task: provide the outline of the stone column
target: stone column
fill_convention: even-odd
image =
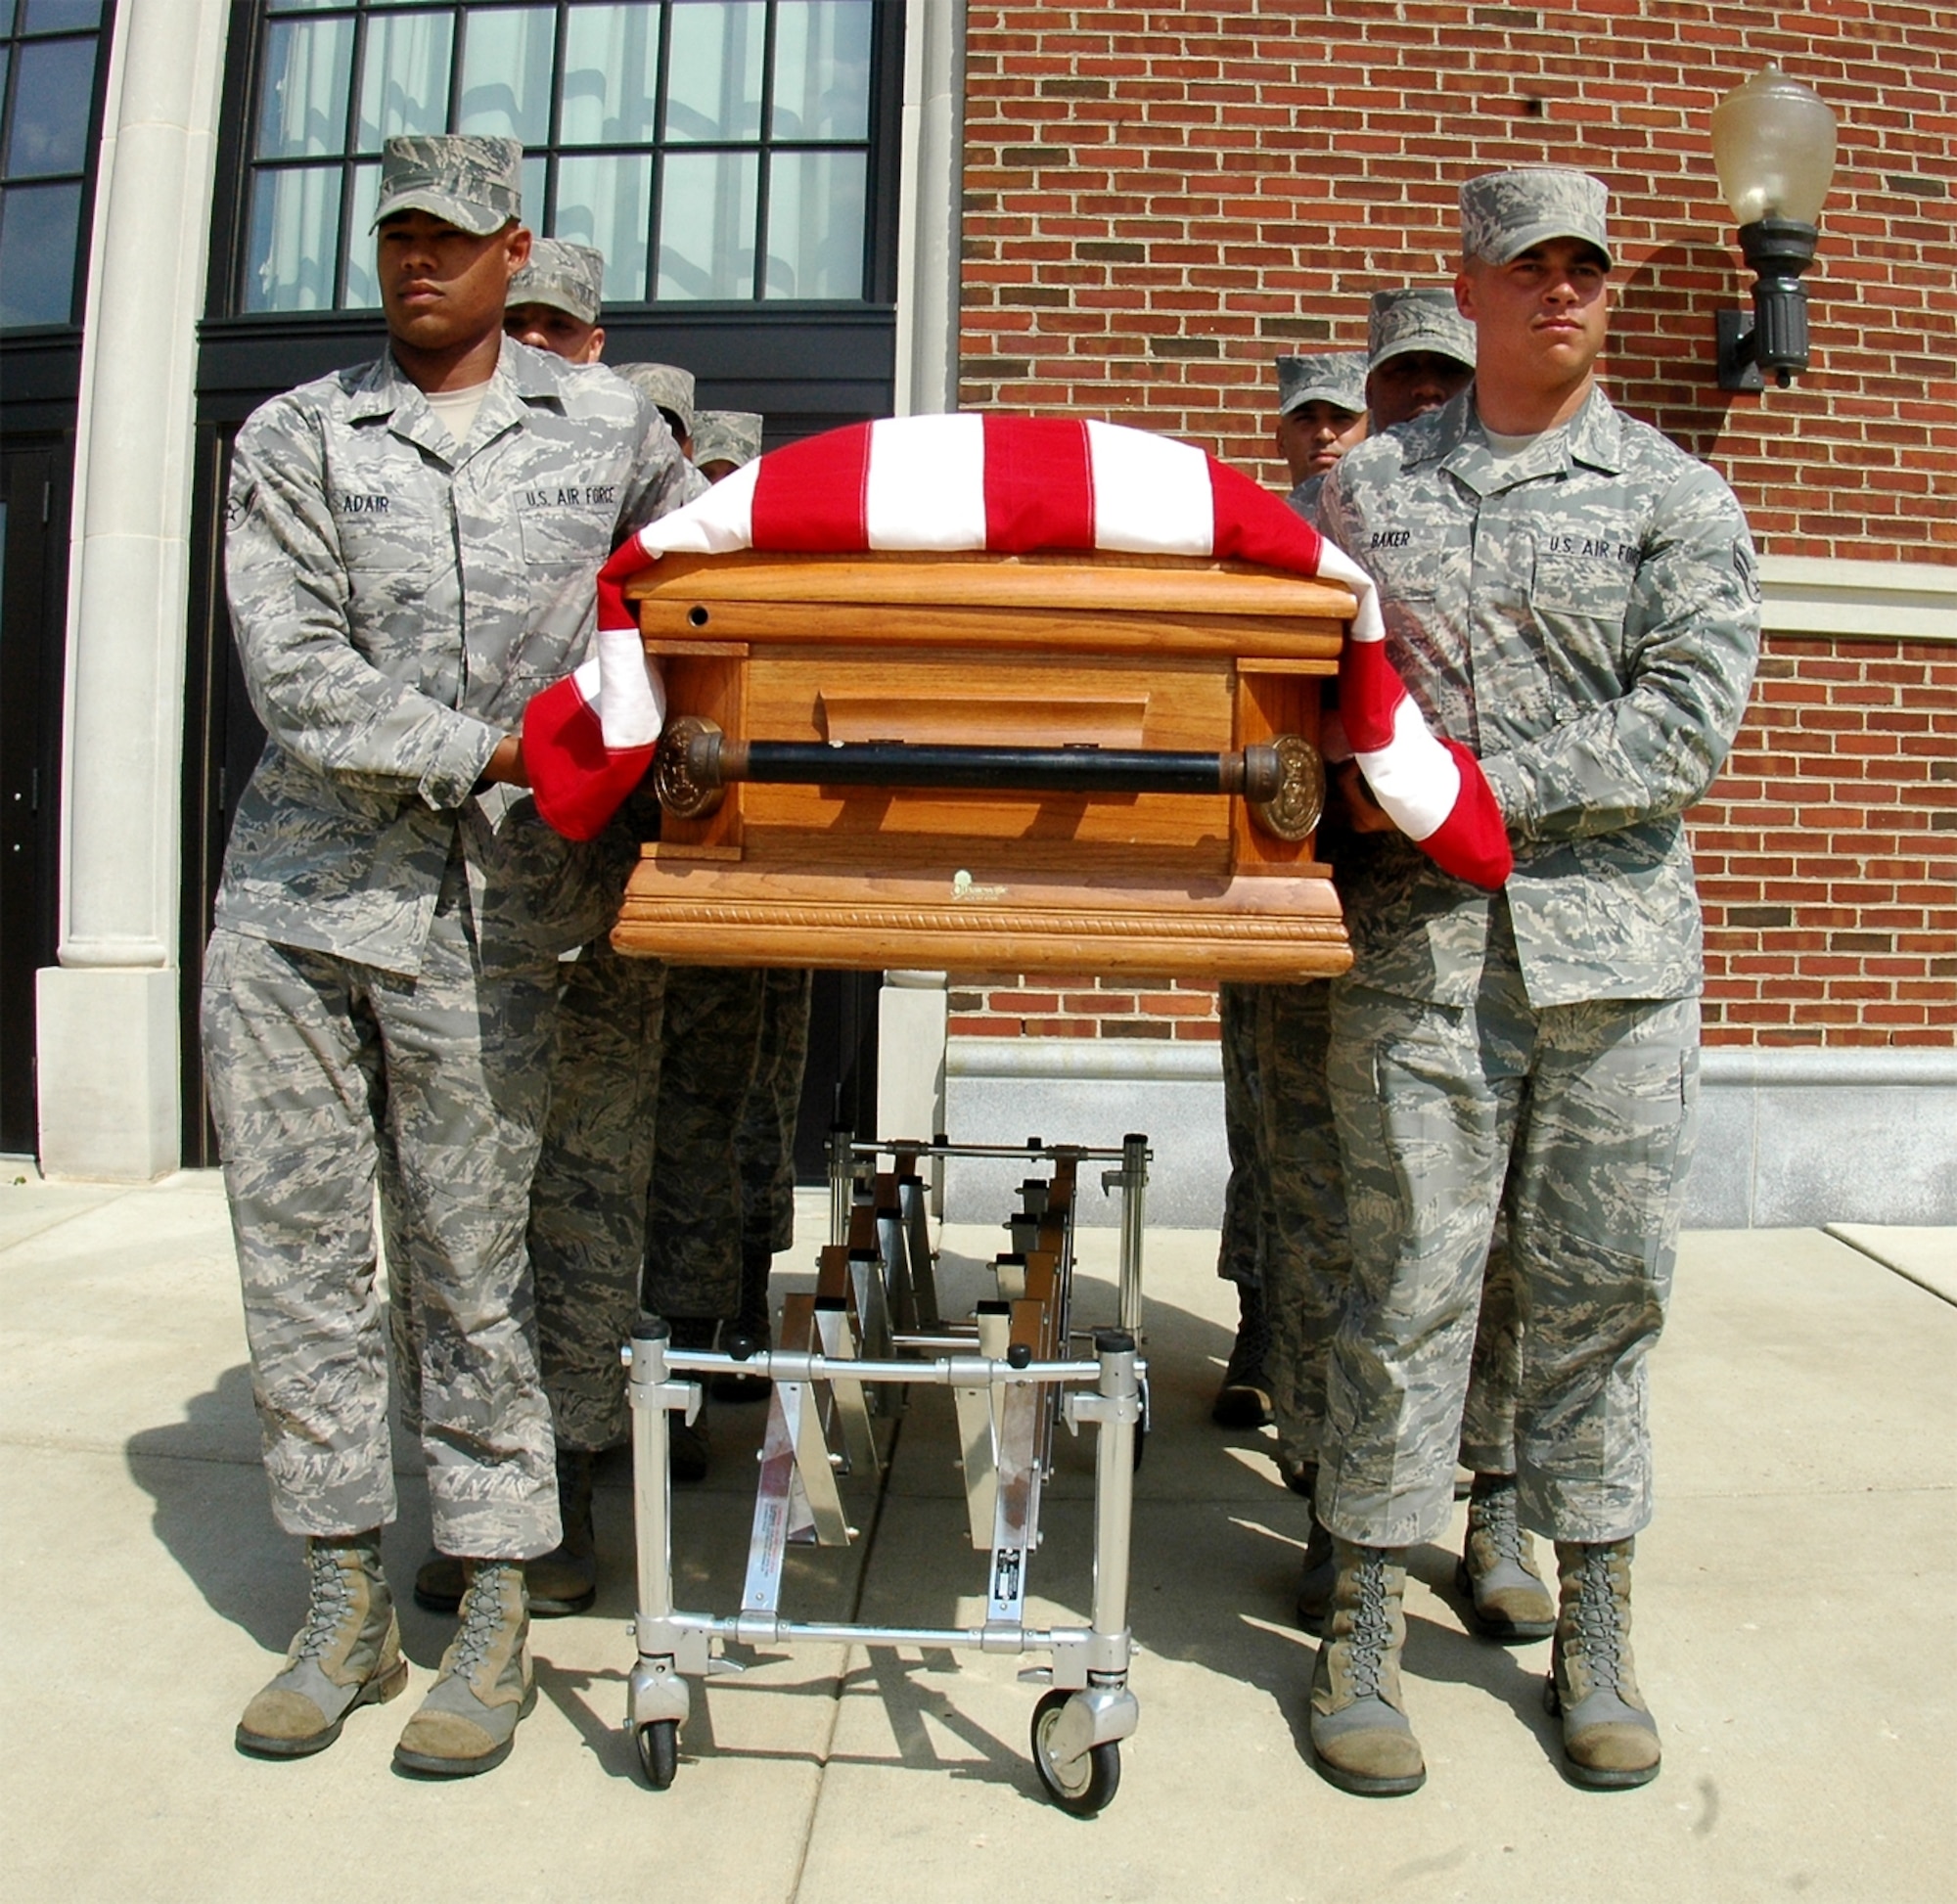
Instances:
[[[38,975],[39,1155],[48,1174],[142,1182],[172,1170],[179,1158],[178,975],[176,969],[184,670],[197,330],[204,295],[228,0],[126,0],[117,8],[91,246],[80,385],[65,701],[59,965]]]
[[[965,0],[908,0],[902,125],[894,405],[897,415],[945,413],[956,407]],[[877,1129],[880,1137],[931,1137],[942,1127],[947,1016],[946,975],[940,972],[887,972],[880,996]],[[931,1177],[933,1207],[941,1211],[943,1169],[939,1163]]]
[[[908,0],[905,34],[895,350],[895,412],[899,415],[944,413],[956,408],[960,206],[961,203],[965,0]]]

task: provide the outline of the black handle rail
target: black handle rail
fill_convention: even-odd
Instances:
[[[1096,795],[1142,793],[1219,793],[1243,795],[1262,819],[1273,808],[1296,808],[1299,769],[1308,765],[1323,788],[1316,750],[1295,735],[1226,752],[1113,748],[1082,745],[1048,748],[909,744],[887,740],[861,743],[750,742],[728,737],[709,719],[684,715],[669,724],[660,742],[654,778],[661,807],[678,818],[703,818],[718,805],[725,788],[741,782],[836,787],[866,787]]]

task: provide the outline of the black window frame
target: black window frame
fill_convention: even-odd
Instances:
[[[361,88],[358,83],[367,21],[440,12],[462,19],[465,40],[467,15],[553,5],[557,13],[554,73],[561,73],[568,15],[578,0],[323,0],[320,8],[272,12],[273,0],[234,0],[220,126],[215,208],[205,307],[208,321],[379,321],[373,307],[343,305],[348,260],[363,235],[350,232],[355,168],[374,163],[375,154],[353,150]],[[662,15],[659,50],[660,112],[653,141],[616,141],[568,147],[561,145],[562,89],[553,83],[543,217],[525,205],[526,224],[543,236],[553,221],[562,159],[649,151],[654,155],[647,257],[647,291],[659,282],[658,236],[666,153],[756,152],[762,154],[861,150],[865,154],[864,294],[860,298],[804,299],[766,295],[765,259],[757,252],[752,293],[737,299],[607,299],[607,327],[654,314],[684,320],[720,312],[750,314],[757,310],[832,314],[895,306],[904,0],[872,0],[870,101],[865,136],[860,142],[772,138],[772,86],[762,103],[762,123],[757,140],[689,140],[668,144],[665,121],[665,83],[672,43],[667,20],[676,0],[642,0]],[[248,311],[245,304],[252,184],[259,173],[325,168],[340,168],[339,249],[334,268],[335,303],[304,310]],[[252,153],[267,37],[277,23],[347,16],[355,22],[353,68],[346,109],[346,149],[339,154],[258,160]],[[447,121],[458,117],[464,61],[450,53]],[[767,230],[770,164],[759,166],[755,233]],[[777,10],[768,0],[765,59],[772,72]]]
[[[108,78],[117,21],[118,0],[101,0],[97,24],[30,33],[22,29],[28,0],[14,0],[14,17],[0,33],[0,44],[8,48],[4,91],[0,93],[0,163],[11,138],[19,72],[18,51],[23,46],[92,38],[96,44],[92,95],[79,170],[23,176],[17,183],[32,187],[65,183],[79,184],[76,236],[67,317],[39,325],[0,325],[0,340],[44,343],[79,331],[85,311],[100,154],[107,106]],[[0,194],[8,188],[0,176]]]

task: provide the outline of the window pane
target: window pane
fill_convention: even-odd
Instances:
[[[576,7],[568,15],[560,139],[565,145],[650,143],[654,136],[658,55],[658,10],[645,4]]]
[[[644,300],[651,201],[652,161],[650,154],[614,157],[565,158],[560,161],[554,236],[599,249],[606,258],[605,287],[608,301],[636,302]]]
[[[370,231],[378,204],[380,167],[376,162],[353,166],[349,187],[350,199],[344,291],[341,305],[352,309],[376,309],[382,303],[376,268],[376,234]]]
[[[352,20],[275,23],[268,36],[257,150],[259,158],[281,158],[338,154],[344,146],[354,29]]]
[[[866,154],[859,152],[778,153],[771,159],[768,252],[764,291],[765,296],[809,299],[860,298],[863,295]]]
[[[525,157],[522,163],[521,187],[523,222],[534,232],[543,232],[546,206],[547,159],[540,155],[535,157]]]
[[[745,299],[753,295],[753,245],[758,199],[758,157],[751,153],[668,155],[663,169],[657,296],[661,300]]]
[[[465,16],[462,83],[457,130],[465,133],[513,137],[529,146],[543,146],[549,139],[550,89],[555,28],[555,9],[533,7],[502,12],[478,12]]]
[[[64,324],[70,322],[81,192],[78,182],[27,188],[13,187],[0,194],[0,327]]]
[[[869,0],[784,0],[778,9],[771,134],[776,139],[861,140],[868,138],[872,10]]]
[[[453,18],[446,14],[370,18],[363,54],[356,151],[376,152],[386,138],[404,133],[440,133],[446,130]]]
[[[681,0],[671,11],[666,137],[673,142],[754,140],[759,137],[765,8],[758,0]]]
[[[244,306],[249,311],[323,309],[332,306],[341,180],[340,166],[331,166],[260,171],[253,182]]]
[[[13,178],[83,171],[95,69],[96,41],[92,39],[23,44],[19,49],[14,115],[5,161],[5,173]]]
[[[101,21],[101,0],[27,0],[21,21],[21,30],[28,33],[64,31],[98,26]]]

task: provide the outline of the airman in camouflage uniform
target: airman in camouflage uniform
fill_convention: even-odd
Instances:
[[[1329,1016],[1322,983],[1294,986],[1223,986],[1225,1103],[1233,1168],[1225,1214],[1225,1261],[1254,1226],[1234,1222],[1238,1197],[1256,1196],[1258,1251],[1248,1273],[1262,1284],[1262,1311],[1268,1334],[1268,1418],[1277,1425],[1279,1470],[1297,1490],[1310,1496],[1324,1413],[1324,1363],[1347,1276],[1343,1195],[1324,1069]],[[1363,391],[1370,431],[1391,427],[1446,400],[1472,376],[1475,334],[1455,308],[1452,292],[1410,287],[1372,295]],[[1315,1631],[1329,1584],[1329,1543],[1313,1528],[1298,1602],[1300,1617]],[[1497,1462],[1488,1452],[1505,1411],[1479,1382],[1469,1408],[1477,1430],[1472,1451],[1501,1473],[1513,1465],[1505,1452]],[[1494,1343],[1513,1330],[1502,1319],[1504,1280],[1495,1262],[1489,1303],[1490,1351],[1480,1366],[1498,1367]],[[1347,839],[1336,808],[1321,835],[1320,853],[1338,865]],[[1280,394],[1303,400],[1302,359],[1280,359]],[[1323,477],[1309,477],[1288,500],[1310,521]]]
[[[420,1312],[424,1438],[436,1541],[468,1565],[472,1598],[437,1684],[402,1738],[401,1761],[422,1772],[477,1772],[499,1761],[530,1699],[520,1564],[558,1539],[551,1425],[537,1367],[524,1218],[548,1092],[559,955],[599,929],[616,894],[607,847],[569,843],[545,825],[524,790],[518,727],[526,701],[584,657],[597,566],[622,535],[679,501],[689,476],[656,410],[605,372],[577,370],[501,338],[503,292],[528,247],[519,220],[520,147],[507,139],[415,138],[387,142],[377,220],[389,354],[273,399],[238,434],[227,508],[227,581],[236,644],[267,743],[231,832],[204,975],[204,1036],[212,1113],[220,1135],[274,1513],[307,1541],[314,1606],[284,1671],[249,1707],[238,1738],[244,1749],[295,1757],[331,1744],[347,1709],[401,1690],[391,1604],[379,1564],[379,1529],[395,1512],[372,1204],[379,1176],[395,1261]]]
[[[696,381],[692,373],[678,366],[660,363],[638,362],[616,365],[616,372],[658,406],[685,454],[691,459],[696,410]]]
[[[692,461],[710,482],[718,481],[760,456],[764,419],[759,413],[701,409],[696,413],[693,431],[694,445]]]
[[[794,1219],[794,1140],[806,1059],[812,974],[803,970],[742,970],[676,967],[668,979],[668,1015],[661,1041],[662,1106],[652,1198],[655,1216],[648,1235],[646,1287],[675,1305],[664,1313],[730,1322],[734,1332],[765,1344],[771,1336],[768,1282],[773,1254],[792,1244]],[[763,419],[757,414],[698,411],[690,416],[693,454],[704,464],[719,465],[714,481],[758,456]],[[713,1385],[717,1399],[750,1401],[766,1395],[764,1383],[729,1376]],[[738,1077],[733,1056],[744,1049],[752,1055],[744,1084]],[[729,1158],[736,1188],[731,1218],[727,1199]]]
[[[604,255],[595,249],[557,239],[536,238],[529,258],[510,284],[503,324],[506,335],[575,364],[600,362],[607,335],[600,323],[604,271]]]
[[[1463,186],[1462,310],[1479,325],[1477,383],[1445,408],[1374,439],[1341,463],[1321,499],[1328,529],[1378,580],[1391,659],[1431,725],[1476,752],[1507,823],[1517,863],[1505,889],[1492,895],[1448,877],[1407,841],[1382,833],[1344,887],[1356,964],[1334,987],[1330,1072],[1348,1195],[1354,1288],[1335,1337],[1318,1511],[1337,1538],[1337,1584],[1312,1694],[1312,1743],[1328,1778],[1360,1792],[1408,1791],[1425,1776],[1398,1689],[1404,1550],[1445,1522],[1484,1254],[1506,1185],[1523,1326],[1516,1429],[1522,1523],[1556,1539],[1562,1593],[1547,1700],[1562,1715],[1568,1775],[1586,1786],[1637,1785],[1657,1775],[1660,1742],[1630,1666],[1629,1581],[1632,1541],[1652,1508],[1646,1362],[1666,1309],[1696,1104],[1702,927],[1682,815],[1718,771],[1748,700],[1760,624],[1755,561],[1739,504],[1716,474],[1613,407],[1593,377],[1607,323],[1605,187],[1583,173],[1547,169],[1490,175]]]
[[[602,930],[564,968],[550,1108],[530,1191],[527,1246],[534,1266],[541,1373],[555,1429],[561,1538],[527,1568],[531,1610],[546,1617],[580,1612],[596,1599],[596,1549],[592,1495],[594,1455],[627,1438],[626,1378],[618,1355],[642,1305],[673,1319],[681,1339],[698,1339],[691,1318],[732,1315],[738,1302],[741,1196],[729,1110],[717,1150],[698,1174],[720,1185],[694,1184],[695,1203],[676,1212],[661,1207],[654,1193],[662,1082],[662,1032],[669,1013],[687,1022],[693,1008],[684,993],[669,1004],[670,971],[662,962],[619,956]],[[552,351],[574,355],[586,347],[580,337],[537,315],[553,308],[574,314],[601,347],[602,260],[582,248],[555,245],[511,283],[505,328],[534,336]],[[660,1226],[674,1221],[708,1231],[710,1261],[695,1283],[644,1276]],[[630,798],[604,838],[623,844],[603,929],[615,915],[617,889],[641,839],[658,836],[658,802],[643,789]],[[683,418],[658,409],[668,430],[691,427],[692,379],[670,366],[636,366],[658,375],[626,379],[645,402],[683,398]],[[456,1606],[464,1586],[457,1567],[436,1553],[417,1572],[415,1599],[434,1611]],[[705,1470],[705,1438],[695,1425],[674,1423],[674,1473],[697,1478]],[[677,501],[692,501],[707,484],[684,464]],[[743,1069],[730,1086],[716,1065],[711,1080],[738,1107]],[[727,1024],[717,1059],[741,1047],[742,1028]],[[665,1106],[672,1124],[681,1107],[677,1095]]]
[[[1269,1084],[1265,1146],[1266,1296],[1272,1342],[1270,1366],[1281,1473],[1307,1499],[1315,1487],[1325,1411],[1326,1361],[1349,1276],[1343,1187],[1325,1070],[1329,1032],[1329,994],[1322,984],[1260,989],[1258,1048]],[[1504,1642],[1545,1637],[1555,1613],[1525,1537],[1514,1526],[1513,1411],[1520,1343],[1513,1269],[1506,1246],[1505,1219],[1498,1219],[1483,1280],[1459,1457],[1473,1475],[1469,1527],[1456,1579],[1478,1631]],[[1367,399],[1374,433],[1407,423],[1451,400],[1473,377],[1476,338],[1449,290],[1408,287],[1374,293],[1369,309]],[[1314,1519],[1309,1530],[1296,1605],[1300,1622],[1314,1633],[1321,1626],[1334,1579],[1331,1535]],[[1348,766],[1319,843],[1338,880],[1353,849],[1344,812],[1372,804]]]
[[[1279,357],[1274,365],[1279,385],[1279,409],[1273,438],[1295,484],[1286,501],[1307,520],[1323,478],[1343,453],[1365,437],[1368,428],[1366,386],[1368,359],[1363,351]]]
[[[1216,1273],[1238,1287],[1239,1327],[1210,1416],[1221,1427],[1242,1428],[1265,1426],[1274,1418],[1274,1385],[1287,1378],[1273,1366],[1273,1320],[1265,1288],[1273,1216],[1269,1204],[1269,1162],[1260,1137],[1265,1113],[1257,1071],[1263,988],[1227,981],[1218,989],[1226,1148],[1229,1161]],[[1273,439],[1296,485],[1286,499],[1307,521],[1325,474],[1366,431],[1363,352],[1279,357],[1273,365],[1280,396]]]

